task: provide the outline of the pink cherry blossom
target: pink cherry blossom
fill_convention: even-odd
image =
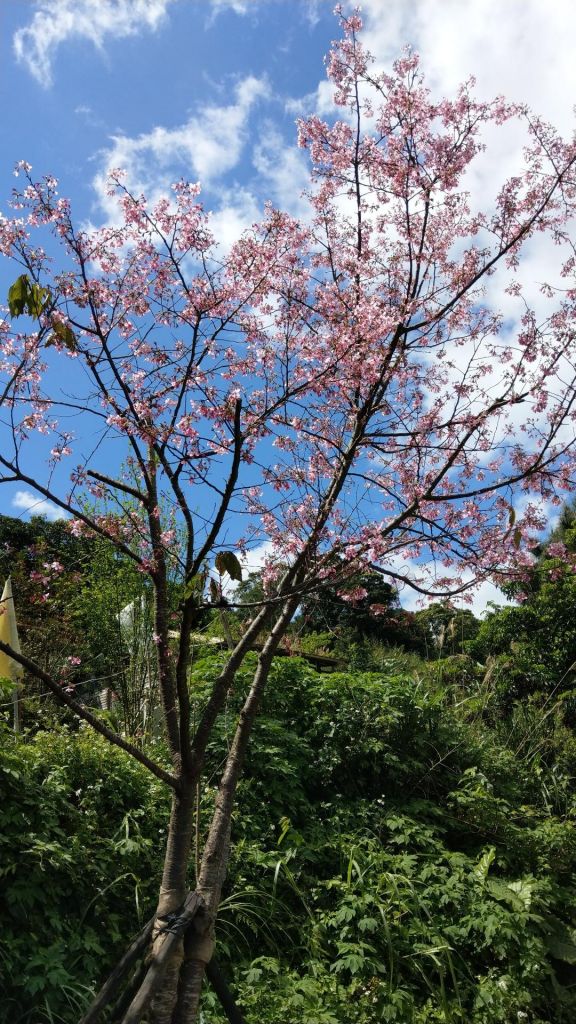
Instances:
[[[343,34],[333,47],[326,66],[341,113],[330,121],[313,116],[298,123],[298,139],[310,154],[310,217],[305,224],[270,206],[223,259],[215,246],[199,183],[179,182],[154,204],[130,192],[121,169],[110,173],[109,196],[118,203],[117,226],[81,231],[53,176],[36,179],[26,161],[16,167],[23,186],[12,195],[13,216],[0,217],[0,246],[51,299],[36,323],[1,318],[0,335],[1,402],[10,409],[13,431],[0,459],[5,478],[19,476],[33,433],[49,437],[50,466],[40,492],[49,499],[54,465],[89,450],[88,437],[103,437],[85,466],[72,470],[71,530],[95,531],[124,548],[145,573],[156,574],[165,557],[181,568],[224,532],[245,533],[236,516],[248,516],[251,543],[271,543],[275,564],[304,565],[320,580],[336,554],[353,568],[375,564],[394,581],[425,591],[454,590],[472,575],[513,572],[539,526],[529,511],[509,531],[508,511],[517,492],[560,503],[574,480],[575,348],[572,330],[576,299],[568,226],[576,202],[575,147],[520,105],[476,100],[471,80],[449,98],[435,99],[426,88],[418,56],[407,49],[388,72],[377,71],[361,40],[361,12],[340,13]],[[484,212],[474,212],[462,182],[483,146],[483,131],[514,120],[524,123],[530,140],[522,167],[501,186]],[[537,232],[549,233],[557,244],[563,292],[552,281],[541,284],[550,312],[543,322],[530,306],[517,278],[523,244]],[[499,272],[503,294],[518,302],[518,320],[513,331],[483,294],[484,281]],[[62,359],[76,396],[75,436],[65,429],[67,397],[51,384]],[[110,470],[107,453],[126,445],[124,469]],[[44,235],[54,235],[63,259],[47,260]],[[194,524],[197,510],[211,493],[213,511]],[[195,545],[184,558],[179,544],[192,529]],[[83,499],[98,501],[98,512],[85,514]]]

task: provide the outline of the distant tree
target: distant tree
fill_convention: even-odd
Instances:
[[[546,558],[546,554],[551,544],[564,544],[567,550],[571,553],[576,553],[576,498],[565,504],[562,509],[557,523],[549,532],[545,540],[535,548],[535,553],[539,559]]]
[[[481,623],[469,609],[459,609],[449,604],[436,602],[415,613],[416,624],[424,641],[426,657],[439,658],[451,655],[464,653],[466,642],[475,639]]]
[[[347,644],[367,640],[394,646],[404,646],[409,650],[424,654],[426,650],[425,637],[415,615],[402,609],[396,588],[374,570],[350,572],[349,565],[338,559],[334,580],[303,595],[292,629],[300,639],[313,632],[330,636],[329,646],[341,648]],[[249,620],[266,597],[266,588],[261,570],[249,574],[235,589],[231,606],[240,622]]]
[[[306,630],[322,631],[329,629],[337,630],[348,629],[363,637],[380,636],[385,628],[383,621],[389,618],[400,609],[396,588],[376,572],[360,572],[344,578],[340,583],[319,589],[303,599],[301,606],[303,621]]]
[[[228,602],[239,620],[244,622],[253,618],[266,601],[267,593],[262,570],[251,571],[237,583],[232,599]]]
[[[576,570],[576,500],[563,505],[557,524],[548,532],[547,536],[531,547],[532,561],[525,568],[521,576],[502,583],[502,589],[506,596],[513,598],[519,597],[524,600],[531,595],[537,593],[544,582],[550,578],[550,573],[557,577],[561,563],[567,571]]]
[[[514,697],[537,690],[556,690],[561,681],[565,690],[572,687],[576,678],[576,573],[561,560],[543,557],[524,585],[525,590],[515,587],[514,595],[521,602],[516,606],[499,608],[489,612],[481,623],[476,635],[465,647],[476,660],[484,662],[498,656],[507,656],[507,674],[515,677],[511,692]]]
[[[372,570],[350,574],[343,562],[340,572],[340,581],[321,588],[304,597],[300,609],[302,618],[298,622],[298,632],[303,635],[309,632],[332,633],[332,645],[343,652],[349,644],[368,642],[394,646],[401,646],[410,651],[425,654],[424,636],[414,615],[401,607],[397,589],[380,574]]]

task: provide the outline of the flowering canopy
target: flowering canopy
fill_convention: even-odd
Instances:
[[[0,251],[22,267],[10,298],[11,313],[30,317],[22,331],[6,320],[0,324],[3,422],[0,462],[4,480],[22,480],[73,513],[76,528],[98,529],[152,574],[167,556],[190,581],[214,547],[271,542],[275,562],[304,566],[300,584],[328,577],[335,563],[369,564],[426,592],[458,589],[463,565],[467,581],[519,561],[522,538],[539,524],[538,499],[560,503],[574,476],[575,337],[572,328],[575,260],[568,232],[575,202],[576,147],[519,106],[475,101],[469,83],[451,100],[433,101],[423,82],[416,55],[407,51],[388,74],[379,73],[358,39],[360,18],[342,18],[344,33],[327,63],[341,117],[330,124],[313,115],[299,124],[299,144],[310,151],[309,219],[302,223],[273,208],[225,253],[212,236],[197,184],[177,183],[171,196],[151,206],[112,170],[109,193],[117,198],[117,220],[97,230],[78,230],[53,178],[34,181],[28,164],[18,165],[28,184],[12,198],[19,215],[0,220]],[[529,139],[523,168],[502,186],[488,212],[476,211],[464,187],[469,168],[482,149],[482,129],[523,119]],[[541,316],[524,293],[520,273],[523,245],[538,232],[548,232],[558,246],[559,264],[543,292],[549,306]],[[26,449],[37,431],[50,437],[49,473],[44,481],[26,474]],[[486,296],[487,281],[497,272],[503,295],[515,299],[521,314],[512,325]],[[72,466],[72,487],[66,499],[50,483],[53,466],[66,458]],[[65,258],[41,247],[39,236],[47,230],[60,242]],[[518,487],[536,496],[518,516],[513,507]],[[86,491],[97,500],[98,513],[86,512]]]

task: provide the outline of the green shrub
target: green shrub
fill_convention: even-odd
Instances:
[[[576,808],[574,737],[565,722],[564,701],[539,705],[536,699],[514,706],[507,718],[485,715],[486,679],[461,681],[454,661],[435,663],[436,678],[400,671],[320,674],[301,658],[277,659],[249,752],[234,819],[234,848],[217,929],[219,958],[248,1020],[271,1024],[374,1024],[375,1020],[400,1024],[569,1024],[574,1019]],[[76,1023],[83,1004],[156,901],[168,800],[166,792],[144,769],[83,728],[36,734],[21,741],[3,732],[0,753],[0,864],[4,929],[0,937],[0,961],[5,991],[0,1020],[25,1024]],[[210,820],[219,766],[258,656],[252,653],[239,674],[208,749],[200,812],[201,836]],[[224,654],[199,658],[190,679],[193,714],[199,716]],[[224,1024],[209,987],[204,995],[204,1024]],[[448,686],[444,669],[455,667]]]
[[[550,800],[554,766],[517,754],[517,734],[494,729],[446,691],[403,676],[335,674],[319,676],[305,662],[292,659],[278,662],[254,741],[235,819],[236,843],[226,892],[251,908],[240,922],[243,943],[227,932],[219,951],[248,1019],[285,1024],[294,1020],[332,1024],[370,1024],[377,1020],[411,1024],[507,1024],[515,1020],[541,1024],[569,1024],[576,1011],[571,974],[576,958],[573,879],[576,866],[576,831],[572,821],[569,783],[557,779],[563,800]],[[206,1023],[219,1024],[223,1020],[209,991],[205,997]],[[220,756],[216,742],[211,756]]]
[[[91,988],[101,980],[154,904],[167,813],[165,792],[137,763],[84,728],[75,733],[65,729],[52,733],[39,732],[31,739],[18,740],[4,729],[0,737],[0,919],[0,971],[3,980],[0,1019],[10,1024],[76,1020]]]

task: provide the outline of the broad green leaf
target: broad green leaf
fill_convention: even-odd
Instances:
[[[37,318],[39,317],[49,296],[48,290],[35,283],[29,287],[28,302],[28,310],[30,315]]]
[[[26,298],[28,291],[28,280],[27,275],[23,274],[17,279],[10,288],[8,294],[8,302],[10,314],[15,317],[22,315],[24,311],[26,303]]]
[[[33,317],[39,317],[49,296],[48,290],[31,281],[27,274],[23,274],[13,283],[8,292],[8,305],[11,316],[18,317],[26,312]]]
[[[506,902],[517,912],[521,912],[526,909],[524,901],[516,891],[507,883],[501,879],[493,878],[488,878],[486,883],[489,891],[496,900]]]
[[[494,847],[489,847],[480,858],[474,869],[474,873],[479,879],[484,880],[487,878],[490,868],[494,861],[496,856],[496,852]]]
[[[532,900],[534,886],[530,879],[522,879],[508,883],[508,887],[521,901],[526,911],[530,908]]]

